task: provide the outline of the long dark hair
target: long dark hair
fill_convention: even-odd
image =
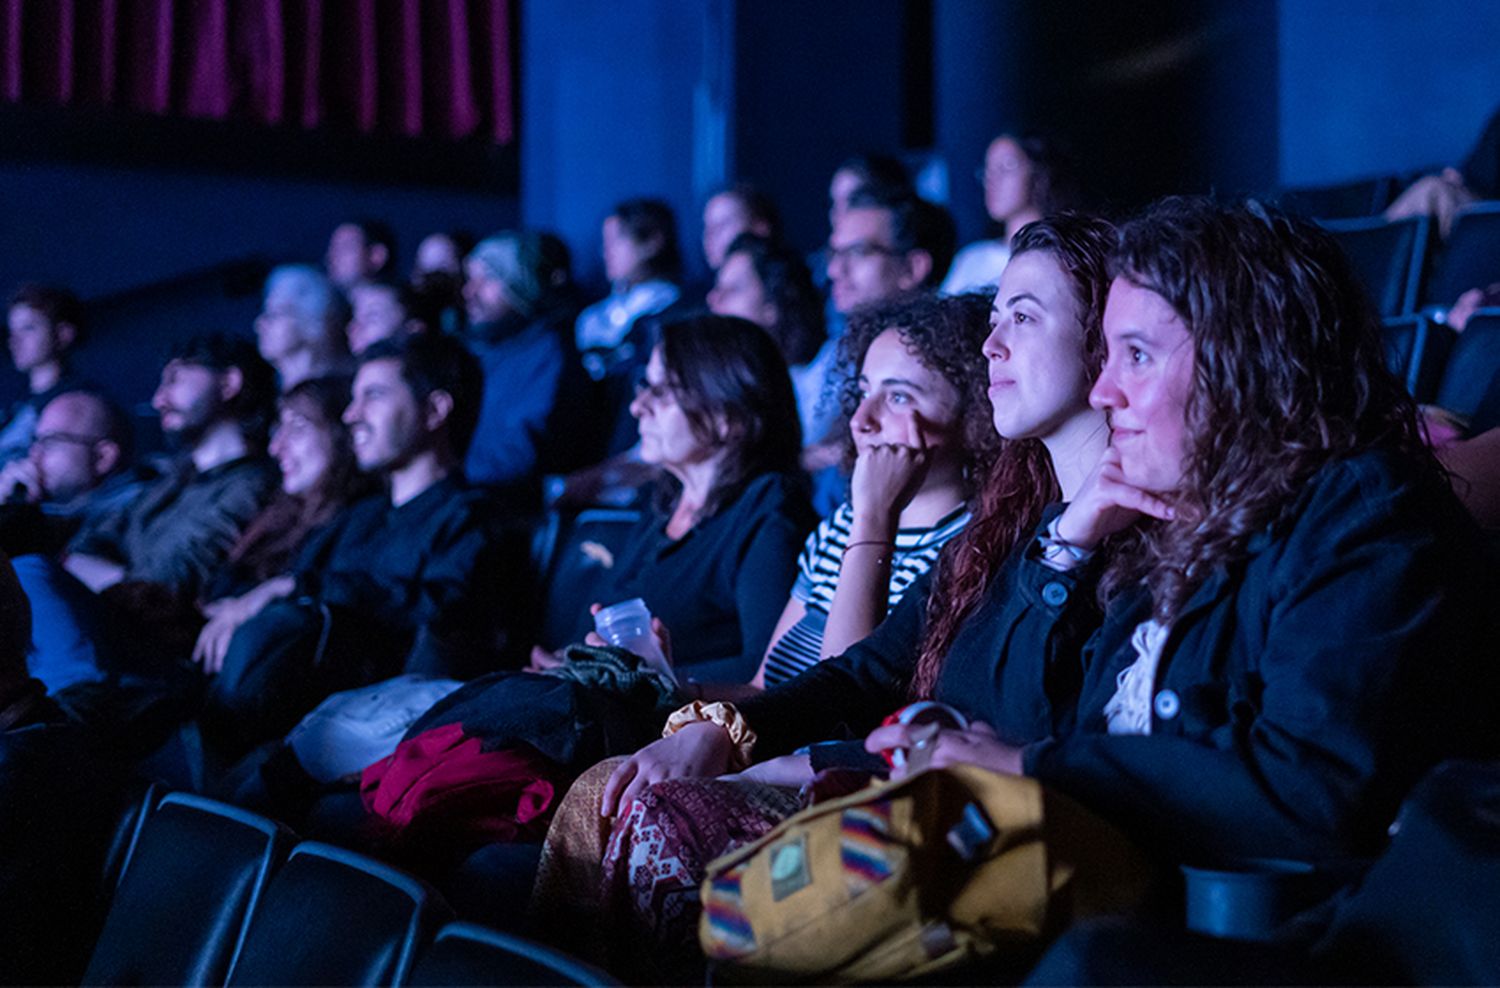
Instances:
[[[712,488],[699,515],[699,520],[713,515],[755,477],[768,473],[794,473],[798,468],[802,439],[795,397],[785,359],[771,336],[756,324],[737,317],[702,315],[662,325],[657,342],[668,381],[695,437],[706,446],[724,449]],[[682,493],[679,482],[665,474],[658,506],[674,505]]]
[[[906,348],[914,353],[921,364],[946,379],[959,393],[961,415],[959,429],[964,456],[962,461],[965,498],[971,496],[979,479],[988,469],[1000,444],[991,422],[991,408],[986,391],[989,377],[981,346],[988,332],[989,297],[978,293],[941,298],[929,292],[912,292],[861,308],[851,314],[845,334],[840,341],[840,365],[845,369],[841,401],[846,420],[854,414],[862,398],[858,378],[866,354],[875,339],[893,328]],[[845,428],[843,438],[845,467],[852,467],[857,454],[851,431]]]
[[[1341,249],[1323,229],[1253,202],[1227,207],[1199,197],[1164,199],[1122,228],[1110,268],[1116,276],[1161,296],[1183,320],[1193,343],[1192,387],[1185,408],[1187,447],[1180,489],[1167,495],[1177,511],[1173,522],[1141,525],[1114,555],[1100,584],[1103,601],[1144,581],[1157,619],[1168,623],[1214,570],[1242,558],[1252,534],[1283,521],[1308,479],[1330,461],[1378,446],[1405,452],[1435,471],[1437,465],[1421,441],[1415,404],[1386,366],[1380,324]]]
[[[348,428],[342,423],[342,413],[349,403],[351,379],[340,375],[304,380],[289,390],[279,401],[279,408],[292,408],[330,436],[333,454],[327,472],[315,489],[299,496],[278,492],[271,502],[249,525],[229,553],[229,565],[244,570],[248,578],[258,581],[283,573],[305,536],[329,520],[349,502],[374,491],[374,480],[359,471]]]
[[[826,339],[824,302],[803,259],[794,251],[772,240],[743,232],[733,240],[725,254],[726,258],[742,252],[750,263],[766,297],[776,308],[776,324],[766,329],[776,340],[790,365],[806,364],[814,358]]]
[[[1059,498],[1060,492],[1048,452],[1040,439],[998,440],[999,449],[978,493],[970,523],[942,551],[928,600],[926,630],[911,687],[911,694],[920,698],[932,697],[944,661],[954,639],[1014,546],[1034,529],[1045,506]],[[1064,212],[1027,225],[1020,230],[1013,241],[1012,258],[1038,250],[1051,255],[1071,281],[1078,301],[1083,340],[1081,355],[1091,379],[1097,376],[1103,357],[1102,317],[1109,286],[1108,257],[1114,242],[1114,228],[1105,220]]]

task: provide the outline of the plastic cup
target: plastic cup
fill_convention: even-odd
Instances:
[[[596,632],[606,643],[626,650],[641,657],[650,668],[664,675],[675,685],[677,680],[651,629],[652,614],[642,598],[633,598],[602,609],[594,615]]]

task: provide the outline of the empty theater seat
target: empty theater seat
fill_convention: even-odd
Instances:
[[[517,936],[503,933],[471,923],[455,922],[444,927],[419,961],[406,983],[413,986],[547,986],[612,985],[618,983],[601,971],[560,952]]]
[[[447,907],[428,886],[406,874],[355,852],[316,842],[305,842],[295,847],[266,890],[255,911],[227,982],[232,985],[319,985],[364,986],[399,984],[405,978],[420,944],[448,917]]]
[[[284,827],[253,813],[193,795],[174,793],[166,795],[142,825],[83,980],[85,985],[222,985],[244,932],[246,920],[269,877],[293,839]]]

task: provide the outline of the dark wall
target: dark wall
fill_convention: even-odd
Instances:
[[[901,147],[906,121],[906,79],[903,73],[906,24],[902,0],[743,0],[737,5],[733,169],[738,176],[762,184],[781,204],[792,241],[811,248],[827,238],[827,190],[832,171],[844,159],[860,151],[897,152]]]

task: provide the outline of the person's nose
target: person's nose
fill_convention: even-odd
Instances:
[[[850,420],[850,429],[856,433],[875,433],[879,431],[880,424],[876,408],[876,402],[873,398],[867,397],[861,400]]]
[[[1126,403],[1124,395],[1115,381],[1111,368],[1107,364],[1091,389],[1089,395],[1089,403],[1094,409],[1102,411],[1115,410],[1125,407]]]
[[[1004,360],[1009,358],[1009,351],[1004,342],[1002,324],[996,322],[982,344],[982,354],[989,360]]]

